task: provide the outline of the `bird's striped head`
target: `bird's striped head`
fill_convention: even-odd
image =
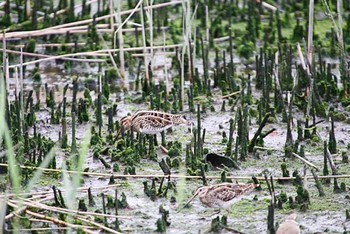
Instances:
[[[131,126],[132,125],[131,116],[124,116],[126,117],[122,117],[119,122],[120,122],[121,127],[123,127],[125,129],[129,129]]]
[[[185,115],[174,115],[172,118],[172,122],[177,125],[181,124],[185,124],[190,125],[193,123],[191,122],[188,120],[187,120]]]

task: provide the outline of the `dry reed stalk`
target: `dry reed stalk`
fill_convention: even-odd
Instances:
[[[58,231],[69,230],[72,228],[66,227],[51,227],[47,228],[37,228],[23,229],[19,229],[15,231],[19,231],[21,233],[31,233],[35,232],[42,233],[52,233],[54,231]],[[7,230],[11,233],[13,233],[15,230],[13,229],[11,229]],[[90,227],[82,226],[86,228],[92,228]],[[50,223],[52,223],[51,221]]]
[[[16,66],[14,75],[15,83],[15,91],[17,98],[20,91],[19,86],[18,67],[17,68]]]
[[[32,193],[22,193],[18,194],[18,195],[13,193],[11,194],[4,194],[0,195],[0,198],[5,198],[5,197],[9,198],[19,196],[30,196],[42,194],[49,194],[53,192],[51,190],[49,191],[36,192]]]
[[[105,173],[87,172],[83,172],[80,174],[85,175],[102,177],[106,177],[108,178],[112,176],[115,178],[143,178],[168,177],[168,175],[160,174],[149,174],[129,175],[115,174]],[[79,172],[75,171],[63,170],[55,169],[51,169],[36,167],[27,166],[19,165],[20,168],[24,168],[36,170],[42,170],[48,172],[61,172],[63,171],[70,174],[76,174]],[[181,178],[190,179],[202,179],[202,176],[192,176],[177,174],[173,174],[169,176],[172,178],[177,179]],[[343,175],[337,175],[319,176],[319,178],[339,178],[341,179],[350,178],[350,174],[347,174]],[[252,178],[253,177],[247,176],[227,176],[228,179],[241,179],[248,180]],[[296,178],[294,177],[275,177],[274,180],[293,180]],[[222,177],[218,176],[206,176],[207,179],[219,179]],[[258,180],[265,180],[265,178],[263,177],[257,177]],[[0,166],[9,166],[6,164],[0,163]],[[313,178],[313,176],[311,175],[307,177],[308,179]]]
[[[8,34],[11,36],[6,36],[6,38],[14,38],[12,37],[19,38],[32,37],[39,36],[55,34],[66,34],[67,32],[74,33],[75,31],[82,30],[88,30],[88,26],[84,26],[86,25],[82,26],[77,26],[59,29],[52,29],[42,30],[24,31],[20,31],[7,33],[6,35]],[[98,23],[96,26],[98,31],[99,30],[108,28],[104,23],[101,27]]]
[[[6,86],[6,91],[7,95],[10,95],[10,72],[9,59],[7,55],[7,50],[6,52],[5,64],[6,74],[5,72],[6,76],[5,74]],[[10,102],[7,104],[10,105]],[[10,111],[10,108],[9,109]]]
[[[22,213],[26,211],[28,208],[28,206],[23,206],[23,201],[20,201],[18,205],[19,209],[17,210],[15,210],[5,217],[5,221],[6,220],[13,218],[14,216],[18,216]],[[53,195],[50,199],[47,199],[47,195],[44,196],[45,198],[44,199],[40,199],[40,202],[43,202],[47,200],[51,200],[53,199]],[[35,195],[36,199],[39,198],[44,197],[42,196],[44,195]],[[14,202],[13,200],[9,200],[7,201]],[[27,199],[30,201],[31,201],[32,197],[31,199]]]
[[[113,15],[110,15],[110,24],[109,26],[112,31],[114,31],[114,19]],[[110,13],[114,12],[114,1],[110,0],[109,3],[109,9]]]
[[[21,97],[20,102],[21,106],[20,113],[20,117],[21,121],[20,121],[22,132],[23,135],[25,131],[25,129],[24,116],[25,112],[24,107],[24,90],[23,73],[23,48],[21,48],[20,51],[20,77],[21,93]]]
[[[150,66],[152,73],[153,71],[153,61],[154,57],[153,46],[153,39],[154,41],[153,34],[153,10],[152,6],[153,4],[153,0],[146,0],[147,5],[146,14],[148,21],[149,26],[150,46]]]
[[[27,198],[29,200],[35,200],[40,199],[40,203],[41,202],[52,199],[51,197],[53,196],[48,197],[48,195],[51,195],[47,193],[45,194],[41,194],[33,195]]]
[[[254,149],[262,150],[266,150],[269,151],[267,150],[276,151],[282,151],[280,149],[268,148],[268,147],[254,146]]]
[[[345,57],[344,50],[344,46],[343,29],[343,1],[341,0],[337,0],[337,10],[338,26],[336,32],[337,32],[337,36],[340,47],[341,56],[344,57]]]
[[[32,211],[26,210],[25,209],[26,214],[28,214],[41,219],[48,220],[58,225],[61,225],[77,229],[82,227],[79,225],[72,224],[52,217],[40,214],[37,213]],[[11,202],[7,202],[8,205],[14,208],[18,208],[19,207],[15,204]],[[86,228],[82,228],[83,231],[87,233],[94,234],[96,233],[89,230]]]
[[[18,54],[33,57],[48,58],[53,57],[50,55],[40,54],[34,53],[24,52],[12,50],[6,50],[7,53]],[[105,60],[101,59],[87,59],[69,58],[65,57],[61,59],[64,60],[74,61],[83,62],[105,62]],[[104,54],[98,53],[100,54],[93,53],[91,54],[85,54],[88,56],[108,56],[108,54]],[[0,48],[0,52],[2,50],[4,50]],[[11,67],[12,69],[12,66]]]
[[[277,11],[277,7],[274,6],[270,4],[265,2],[266,1],[262,1],[261,3],[262,7],[263,7],[274,12]]]
[[[133,217],[129,216],[119,216],[108,214],[99,213],[91,212],[86,212],[77,210],[73,210],[59,207],[55,207],[46,205],[39,202],[33,201],[26,199],[23,201],[9,200],[14,204],[18,203],[16,202],[22,203],[26,206],[39,209],[43,209],[51,211],[65,214],[76,215],[90,215],[102,217],[117,218],[122,218],[129,219]]]
[[[308,178],[307,173],[307,167],[305,163],[304,166],[304,171],[303,186],[306,191],[308,188],[308,181],[307,178],[308,180],[307,176]]]
[[[297,42],[296,44],[297,46],[297,50],[301,64],[303,68],[307,73],[309,75],[311,75],[309,68],[306,64],[305,61],[301,48],[300,43]]]
[[[175,1],[171,1],[163,3],[157,4],[150,6],[144,7],[144,10],[149,10],[150,8],[154,9],[161,8],[174,5],[181,4],[182,2],[182,0],[173,0]],[[122,10],[121,15],[126,14],[128,14],[132,12],[134,10],[125,10],[127,11],[123,11]],[[139,11],[140,11],[140,9],[136,10]]]
[[[240,89],[239,91],[234,92],[220,97],[222,98],[222,99],[230,97],[241,93]]]
[[[128,17],[123,23],[120,15],[121,9],[121,1],[118,1],[117,6],[117,13],[115,19],[116,17],[116,23],[120,25],[119,26],[118,28],[114,33],[114,37],[116,32],[117,34],[118,32],[119,52],[119,59],[120,65],[121,77],[124,77],[124,85],[127,89],[128,91],[129,83],[127,78],[126,76],[125,67],[124,50],[123,52],[124,45],[124,41],[122,29],[123,25],[129,20],[129,17],[131,17],[131,13]]]
[[[55,47],[68,46],[76,46],[74,45],[81,46],[86,45],[85,41],[80,43],[54,43],[48,44],[50,43],[40,44],[36,44],[36,48]],[[18,44],[20,45],[15,45],[12,47],[10,48],[23,48],[26,46],[23,44]]]
[[[87,20],[83,20],[69,23],[60,25],[53,26],[45,29],[37,30],[31,32],[33,33],[41,32],[43,31],[57,29],[74,26],[83,24],[87,24],[93,22],[93,19],[85,19]],[[173,1],[165,3],[157,4],[152,6],[153,9],[160,8],[168,6],[175,5],[182,3],[182,0],[176,0],[178,1]],[[114,13],[113,14],[105,15],[100,17],[96,17],[95,22],[96,22],[110,18]],[[6,38],[11,38],[16,37],[13,33],[15,32],[11,32],[7,34],[6,33]],[[128,14],[134,11],[132,10],[128,10],[120,12],[121,15]],[[140,11],[140,9],[138,9],[134,12],[136,12]],[[3,35],[0,35],[0,39],[2,39]],[[144,8],[147,9],[147,7]]]
[[[181,69],[181,80],[180,84],[181,94],[182,100],[184,97],[184,71],[185,53],[187,45],[188,39],[188,35],[187,30],[188,32],[188,26],[187,24],[189,23],[188,14],[189,9],[187,9],[187,6],[183,0],[182,6],[183,10],[182,29],[183,37],[183,41],[184,40],[182,44],[181,57],[180,63]],[[180,110],[182,110],[184,103],[185,102],[181,102],[182,105]]]
[[[168,70],[167,66],[166,65],[165,63],[164,68],[165,83],[166,91],[166,96],[169,96],[169,91],[170,93],[169,87]],[[163,35],[163,46],[167,45],[166,44],[166,35],[165,30],[168,28],[164,27],[161,27],[161,28]],[[162,51],[162,53],[166,53],[165,48],[163,48]]]
[[[118,76],[122,77],[120,73],[118,68],[117,63],[116,63],[112,53],[109,51],[107,54],[107,56],[109,56],[114,68],[116,69]],[[100,33],[99,36],[103,43],[104,47],[104,48],[108,50],[109,49],[107,44],[104,39],[104,38]]]
[[[166,154],[168,154],[168,149],[162,145],[160,145],[160,149]]]
[[[118,17],[114,12],[114,14],[116,18],[116,22],[118,23],[118,18],[120,18],[120,21],[118,27],[114,33],[114,49],[116,49],[116,34],[120,31],[118,30],[122,30],[122,28],[129,20],[136,11],[138,11],[138,9],[141,5],[143,1],[144,0],[140,0],[133,10],[132,10],[127,18],[122,22],[121,21],[121,12],[119,11]],[[118,4],[120,4],[119,1]],[[132,30],[134,30],[133,28]]]
[[[206,34],[206,40],[209,44],[209,34],[210,36],[209,31],[209,21],[210,23],[209,18],[209,14],[208,5],[205,5],[205,18],[206,16],[205,20],[206,18],[205,22],[206,30],[205,36]]]
[[[47,223],[51,224],[54,222],[47,220],[33,218],[29,218],[28,221],[32,222],[36,222]]]
[[[28,221],[33,222],[39,222],[44,223],[53,224],[53,222],[48,220],[43,219],[29,218],[28,217]],[[87,226],[81,225],[78,226],[86,228],[90,228],[94,229],[94,227]],[[65,227],[60,227],[63,228]],[[68,227],[67,229],[69,229]],[[32,230],[31,228],[30,230]]]
[[[89,31],[87,28],[86,30],[82,29],[83,30],[72,30],[64,32],[64,31],[61,33],[59,34],[66,34],[68,32],[71,34],[84,34],[89,32]],[[99,33],[111,33],[114,31],[112,30],[108,28],[109,29],[97,29],[95,30]],[[55,34],[57,34],[56,32]]]
[[[171,56],[176,54],[176,52],[157,52],[153,55],[155,56],[160,55],[169,56],[167,55]],[[140,57],[149,56],[152,54],[147,53],[146,55],[142,53],[135,53],[137,54],[132,54],[132,57]]]
[[[230,36],[223,36],[225,37],[215,38],[212,40],[217,43],[226,41],[230,39]]]
[[[45,58],[27,62],[22,64],[24,65],[28,65],[50,60],[55,59],[60,59],[65,57],[82,56],[88,55],[91,56],[97,56],[100,54],[98,53],[111,52],[117,52],[120,50],[118,49],[104,49],[106,50],[101,50],[85,52],[73,53],[55,56],[53,56],[49,58]],[[168,45],[164,47],[162,46],[154,46],[154,48],[159,49],[163,48],[167,48],[169,49],[179,47],[183,45],[179,44],[175,44],[173,45]],[[143,47],[135,47],[131,48],[125,48],[124,51],[132,51],[143,50]],[[17,64],[9,66],[9,68],[13,68],[17,66],[19,66],[19,64]]]
[[[24,33],[24,31],[23,31],[19,32],[15,32],[13,33],[18,33],[18,36],[15,36],[14,34],[14,38],[24,38],[29,36],[34,37],[42,36],[47,35],[66,34],[69,32],[71,34],[83,34],[88,32],[88,28],[85,26],[81,26],[84,28],[72,29],[67,29],[51,30],[47,32],[42,32],[31,34],[31,31],[25,31],[29,33]],[[99,33],[109,33],[114,32],[114,30],[109,28],[98,28],[95,30]],[[120,30],[124,33],[128,33],[132,32],[132,34],[135,30],[131,28],[130,29],[126,29]]]
[[[146,38],[145,29],[144,14],[143,9],[141,9],[141,17],[142,33],[142,37],[143,53],[145,54],[144,58],[145,72],[145,76],[147,82],[149,80],[149,76],[148,61],[148,56],[146,56],[147,52]]]
[[[308,42],[306,55],[307,59],[308,75],[310,83],[308,87],[306,92],[309,92],[307,99],[308,99],[307,103],[306,112],[305,114],[306,118],[309,118],[313,100],[314,92],[314,80],[312,74],[313,46],[313,28],[314,8],[314,0],[310,0],[309,3],[309,14],[308,35]]]
[[[24,206],[20,208],[21,209],[16,210],[5,216],[5,220],[9,220],[16,216],[20,215],[21,214],[26,211],[27,207],[28,208],[27,206]],[[8,201],[7,202],[8,204]]]
[[[297,154],[293,152],[292,154],[294,154],[292,155],[299,159],[307,165],[312,167],[316,169],[318,171],[320,171],[319,168],[312,163],[302,157]]]
[[[37,195],[41,195],[48,194],[46,195],[52,194],[52,190],[51,189],[47,191],[36,192],[32,193],[21,193],[17,195],[15,194],[10,194],[0,195],[0,198],[6,198],[4,197],[10,198],[18,196],[24,197],[29,196]],[[101,192],[102,189],[107,189],[114,188],[120,186],[119,184],[113,184],[111,185],[102,186],[92,187],[81,187],[77,188],[77,191],[86,191],[90,188],[91,189],[98,190],[96,191]],[[61,190],[62,193],[66,192],[64,191],[66,190]]]
[[[8,76],[7,74],[8,72],[8,65],[7,54],[6,49],[7,51],[6,44],[6,37],[5,37],[6,35],[4,31],[3,34],[2,34],[4,38],[3,38],[2,42],[3,46],[3,74],[5,81],[6,88],[5,93],[7,93],[9,89],[8,90],[8,85],[9,81],[7,80]]]
[[[86,218],[76,217],[78,219],[86,223],[92,224],[93,225],[106,231],[112,233],[117,234],[121,234],[121,233],[114,230],[103,225],[93,221],[85,219]]]
[[[334,174],[336,174],[337,170],[337,169],[333,160],[332,155],[330,152],[328,147],[326,148],[326,152],[327,150],[326,155],[327,157],[331,167],[333,175]],[[331,129],[330,127],[329,129]],[[328,145],[328,143],[326,144]]]
[[[314,0],[310,0],[309,3],[309,16],[308,33],[308,45],[307,54],[308,62],[310,66],[312,65],[313,49],[313,32],[314,10]]]

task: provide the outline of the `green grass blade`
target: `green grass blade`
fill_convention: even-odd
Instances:
[[[77,171],[77,175],[75,173],[72,180],[69,179],[69,174],[65,171],[66,169],[66,164],[63,164],[62,168],[63,180],[63,187],[64,187],[66,191],[65,195],[66,203],[69,209],[75,209],[75,205],[77,188],[80,187],[81,180],[82,176],[81,172],[83,171],[85,159],[88,152],[90,141],[91,135],[89,131],[88,130],[86,134],[85,135],[84,141],[82,142],[80,150],[78,159],[75,170]]]
[[[39,181],[39,179],[43,173],[44,172],[40,169],[36,169],[36,170],[33,176],[30,180],[26,188],[26,192],[29,193],[32,189],[35,184]],[[49,164],[55,155],[55,154],[57,150],[57,146],[54,146],[45,157],[44,159],[41,163],[39,167],[42,168],[47,168]]]
[[[20,172],[16,164],[15,155],[13,150],[13,146],[12,139],[10,133],[10,131],[7,125],[5,117],[6,109],[6,104],[5,100],[6,96],[5,85],[2,73],[0,73],[0,127],[0,136],[3,136],[5,141],[6,149],[6,153],[9,166],[9,170],[10,178],[12,183],[13,189],[16,194],[20,194]]]

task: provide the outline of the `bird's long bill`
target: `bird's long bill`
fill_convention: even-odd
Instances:
[[[121,132],[121,128],[120,128],[117,133],[116,138],[117,140]]]
[[[179,212],[185,208],[190,202],[193,202],[191,201],[195,199],[194,198],[198,195],[198,192],[196,192],[185,204],[180,210],[177,211]]]
[[[120,135],[124,130],[125,129],[121,126],[117,133],[116,137],[115,138],[114,143],[117,141]]]

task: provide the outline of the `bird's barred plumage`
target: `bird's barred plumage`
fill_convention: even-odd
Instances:
[[[190,203],[194,198],[198,196],[201,202],[206,205],[210,207],[224,207],[232,204],[235,200],[243,195],[249,193],[259,185],[251,183],[249,184],[225,183],[221,183],[215,185],[199,187],[194,194],[189,200],[186,205]]]
[[[123,117],[120,121],[121,125],[124,130],[132,128],[134,130],[141,133],[150,134],[155,134],[163,131],[173,126],[183,124],[191,124],[183,115],[179,115],[171,114],[159,111],[138,111],[131,115],[132,116],[127,116]]]

